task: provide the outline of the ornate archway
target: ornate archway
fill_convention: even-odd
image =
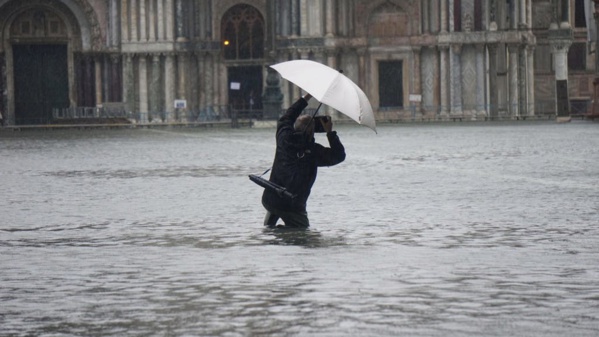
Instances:
[[[75,54],[101,50],[103,44],[96,14],[87,2],[82,0],[0,0],[0,98],[0,110],[8,124],[46,123],[53,107],[59,108],[77,105]],[[28,91],[37,91],[41,94],[36,97],[29,95]],[[33,107],[27,104],[37,102]]]

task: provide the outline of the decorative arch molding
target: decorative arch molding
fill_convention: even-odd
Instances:
[[[4,38],[6,38],[10,27],[15,17],[24,10],[39,7],[47,8],[63,16],[66,22],[71,28],[74,34],[72,36],[73,50],[82,51],[101,51],[104,47],[101,29],[95,12],[89,3],[85,0],[29,0],[25,1],[17,0],[0,0],[0,32]],[[0,52],[3,51],[4,46],[0,43]]]
[[[244,1],[232,0],[219,0],[215,5],[215,10],[213,18],[213,35],[215,39],[220,39],[222,35],[221,34],[221,24],[223,17],[228,10],[237,5],[245,4],[256,8],[262,16],[266,22],[268,19],[266,11],[266,0],[248,0]]]
[[[355,15],[356,19],[356,35],[359,37],[367,37],[369,32],[369,26],[372,15],[376,13],[377,10],[383,6],[393,6],[408,14],[410,20],[409,25],[409,31],[413,34],[418,32],[417,22],[419,22],[420,12],[420,1],[408,0],[378,0],[376,1],[369,1],[356,6],[356,14],[366,14],[364,15]]]

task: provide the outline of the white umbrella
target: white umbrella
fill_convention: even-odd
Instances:
[[[319,101],[335,109],[351,118],[360,124],[368,127],[376,132],[376,128],[374,115],[371,104],[365,94],[354,82],[337,70],[329,67],[320,63],[308,60],[292,60],[270,66],[274,69],[284,78],[307,92]]]

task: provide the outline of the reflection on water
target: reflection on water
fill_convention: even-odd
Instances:
[[[263,229],[262,189],[248,180],[246,175],[260,173],[270,166],[274,152],[274,130],[195,130],[191,129],[22,132],[0,132],[0,206],[3,221],[0,225],[0,336],[181,335],[232,336],[261,335],[343,336],[599,336],[598,284],[599,146],[597,124],[579,122],[562,125],[547,123],[514,123],[381,126],[377,135],[365,128],[341,126],[337,129],[349,155],[342,165],[321,169],[308,206],[312,227],[307,230]]]

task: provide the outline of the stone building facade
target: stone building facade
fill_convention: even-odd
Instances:
[[[267,66],[282,61],[302,58],[315,60],[340,69],[366,92],[379,119],[419,118],[436,119],[464,118],[468,119],[517,118],[571,113],[584,108],[591,99],[595,67],[587,35],[584,0],[184,0],[0,0],[0,110],[9,124],[46,124],[52,117],[52,109],[71,107],[93,107],[119,104],[140,122],[186,122],[212,118],[230,108],[240,111],[261,111],[266,86],[281,87],[283,108],[299,95],[299,90],[286,82],[277,80]]]

